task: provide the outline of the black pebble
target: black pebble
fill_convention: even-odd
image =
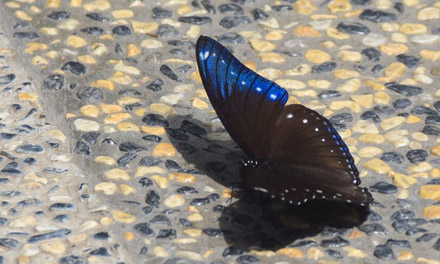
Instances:
[[[111,20],[107,17],[99,13],[87,13],[86,16],[87,17],[96,21],[103,22],[107,22]]]
[[[158,208],[160,200],[160,196],[159,195],[156,191],[152,190],[148,192],[145,198],[145,202],[150,205],[154,207]]]
[[[211,21],[213,20],[209,17],[193,16],[187,16],[183,17],[179,17],[178,20],[178,21],[190,24],[201,25],[209,23],[213,22]]]
[[[383,194],[392,194],[397,193],[398,189],[395,185],[387,183],[387,182],[380,181],[375,184],[369,187],[369,190],[373,192],[377,192]]]
[[[407,240],[400,240],[388,239],[385,244],[386,246],[393,247],[400,247],[411,248],[410,242]]]
[[[145,206],[141,208],[142,212],[147,215],[148,214],[152,212],[153,208],[150,206]]]
[[[385,66],[381,64],[377,64],[370,70],[374,73],[378,73],[385,68]]]
[[[334,62],[324,62],[324,63],[317,65],[312,66],[312,73],[316,73],[317,74],[326,72],[330,72],[334,70],[337,66],[338,65]]]
[[[436,110],[440,112],[440,101],[436,101],[433,105]]]
[[[106,248],[102,247],[99,248],[94,250],[93,249],[90,253],[90,255],[97,256],[107,257],[111,256],[111,255]]]
[[[373,223],[369,224],[363,224],[358,227],[360,231],[364,232],[365,233],[370,236],[371,235],[387,235],[388,233],[384,227],[378,223]]]
[[[114,34],[123,36],[127,35],[131,35],[131,33],[132,33],[130,28],[129,27],[124,25],[119,25],[121,26],[117,26],[112,29],[112,31]]]
[[[402,209],[394,213],[390,216],[390,220],[398,220],[407,219],[411,219],[415,217],[415,213],[413,211],[406,209]]]
[[[32,165],[36,163],[36,159],[32,158],[33,157],[29,157],[25,159],[24,158],[23,163],[28,165]]]
[[[74,153],[81,155],[90,155],[90,149],[88,145],[85,142],[81,141],[77,141],[77,142],[73,150]]]
[[[160,160],[158,160],[155,158],[151,156],[148,156],[144,157],[140,160],[138,164],[140,165],[138,166],[156,166],[160,164]]]
[[[189,136],[185,134],[186,131],[182,129],[165,128],[168,135],[169,136],[174,139],[182,141],[188,141],[189,137]]]
[[[147,188],[152,185],[153,185],[153,182],[148,178],[144,177],[142,178],[137,182],[140,183],[143,188]]]
[[[58,12],[53,12],[46,17],[48,17],[54,20],[58,20],[59,21],[67,19],[70,17],[70,13],[69,12],[61,11],[56,11]]]
[[[69,71],[74,74],[77,75],[82,75],[86,73],[86,67],[84,64],[77,62],[73,61],[69,61],[63,65],[61,69],[64,71]]]
[[[223,34],[218,37],[218,41],[223,44],[235,44],[244,43],[245,41],[245,39],[240,35],[236,33],[230,32]]]
[[[45,78],[43,82],[42,89],[54,90],[58,90],[62,88],[64,84],[64,76],[60,75],[49,75],[49,76]]]
[[[377,23],[386,22],[390,22],[395,21],[397,20],[397,16],[395,14],[378,10],[365,9],[359,16],[360,19],[365,20],[366,20]]]
[[[393,114],[395,111],[396,110],[391,107],[386,105],[384,106],[376,106],[371,110],[375,113],[379,115],[383,115],[387,116]]]
[[[398,84],[394,82],[390,82],[392,83],[387,83],[385,84],[386,88],[387,88],[396,92],[402,94],[406,96],[412,96],[417,95],[423,93],[423,89],[419,87],[408,85]]]
[[[271,6],[272,10],[279,12],[284,11],[288,11],[293,10],[293,7],[290,5],[273,5],[275,6]]]
[[[364,112],[361,116],[361,119],[364,120],[372,119],[376,123],[381,121],[381,117],[380,119],[379,115],[372,111],[368,111]]]
[[[399,219],[395,220],[392,224],[392,227],[398,232],[402,232],[410,230],[413,228],[417,227],[420,225],[426,224],[428,222],[424,219],[418,218],[412,218],[410,219]]]
[[[237,264],[247,264],[259,262],[260,260],[259,258],[251,255],[241,255],[243,256],[239,256],[236,260]]]
[[[13,27],[14,30],[17,30],[28,26],[31,24],[28,22],[20,22],[16,23]]]
[[[187,228],[192,227],[192,226],[191,222],[188,222],[190,221],[184,218],[181,218],[180,217],[179,222],[183,227]]]
[[[398,2],[400,3],[395,3],[394,5],[394,9],[401,13],[403,13],[405,11],[405,7],[402,3]]]
[[[156,33],[159,37],[164,38],[170,37],[174,37],[178,35],[179,35],[179,31],[172,26],[171,25],[161,24],[158,29]]]
[[[209,204],[210,202],[211,201],[207,198],[197,198],[193,199],[190,203],[190,205],[196,206],[200,206]]]
[[[156,19],[157,18],[168,18],[172,16],[172,11],[164,9],[165,8],[158,7],[154,7],[152,11],[153,11],[152,18]]]
[[[380,159],[386,162],[394,162],[400,164],[404,161],[404,156],[395,152],[386,152],[381,155]]]
[[[26,144],[19,146],[15,151],[18,153],[38,154],[44,152],[44,148],[40,145],[32,144]]]
[[[125,152],[138,152],[144,150],[145,150],[145,148],[136,144],[132,142],[124,142],[119,145],[119,150]]]
[[[54,221],[56,221],[60,223],[65,223],[66,221],[70,219],[69,216],[63,214],[59,214],[61,215],[58,215],[54,217]]]
[[[186,194],[184,195],[191,194],[195,194],[199,192],[194,188],[189,186],[183,186],[179,188],[175,191],[180,194]]]
[[[362,50],[361,54],[367,57],[370,61],[375,62],[381,61],[380,60],[381,55],[380,51],[374,48],[367,48],[363,50]]]
[[[181,122],[181,129],[183,129],[196,136],[201,136],[206,135],[206,130],[198,125],[189,121],[185,120]]]
[[[111,237],[110,236],[108,232],[99,232],[93,235],[93,237],[94,239],[99,240],[107,240]]]
[[[75,205],[71,203],[55,203],[51,205],[50,204],[49,210],[52,211],[76,211]]]
[[[371,32],[369,28],[362,24],[357,22],[340,22],[336,28],[341,32],[351,34],[366,35],[370,33]]]
[[[154,232],[150,227],[148,223],[141,223],[134,225],[133,228],[136,231],[145,236],[150,236],[154,234]]]
[[[143,122],[149,126],[156,126],[165,127],[169,127],[169,124],[167,120],[162,116],[158,114],[148,114],[142,118],[142,122]]]
[[[174,229],[160,229],[158,235],[157,234],[156,239],[160,239],[175,238],[177,237],[176,230]]]
[[[430,125],[440,125],[440,116],[436,115],[430,115],[425,118],[425,124]]]
[[[122,167],[126,167],[129,163],[131,161],[137,157],[137,154],[133,152],[130,152],[125,154],[117,160],[117,162],[118,166]]]
[[[438,236],[436,233],[427,233],[423,235],[416,239],[417,242],[428,242],[432,240],[434,238]]]
[[[210,0],[202,0],[201,2],[203,6],[208,12],[210,14],[216,14],[216,10],[214,6],[211,4]]]
[[[80,137],[85,140],[87,142],[93,145],[96,144],[97,140],[100,135],[100,133],[98,132],[89,132],[85,134]]]
[[[232,3],[227,3],[229,4],[223,4],[218,7],[218,11],[223,14],[228,13],[228,14],[231,13],[234,15],[239,15],[243,14],[243,10],[242,7],[236,4]]]
[[[22,173],[22,171],[18,169],[18,163],[16,162],[9,162],[0,172],[0,173],[12,175],[18,175]]]
[[[11,83],[16,79],[16,75],[12,73],[7,75],[1,76],[0,77],[0,85],[6,85]]]
[[[424,127],[421,132],[427,135],[433,135],[440,136],[440,128],[428,125]]]
[[[151,90],[155,92],[162,90],[162,85],[165,83],[160,79],[158,79],[151,82],[151,83],[147,85],[147,89]]]
[[[427,156],[428,158],[428,154],[425,150],[419,149],[417,150],[411,150],[407,152],[406,156],[411,163],[414,163],[426,161]]]
[[[321,246],[326,247],[331,247],[329,248],[338,247],[342,247],[347,246],[350,244],[349,241],[346,240],[339,236],[336,237],[331,239],[326,240],[322,240],[321,245]]]
[[[397,99],[397,100],[393,102],[393,107],[397,109],[404,109],[413,103],[408,99]]]
[[[252,22],[247,16],[226,16],[228,17],[224,17],[219,23],[219,25],[227,29],[230,29],[238,26],[241,24],[248,24]]]
[[[338,259],[342,259],[343,257],[343,256],[339,251],[331,249],[327,249],[325,252],[330,256],[333,258]]]
[[[164,64],[162,66],[161,64],[160,71],[161,73],[166,76],[172,80],[179,82],[183,82],[182,81],[179,77],[168,65]]]
[[[160,136],[154,135],[145,135],[147,136],[143,136],[142,139],[145,140],[157,143],[161,142],[162,138]]]
[[[257,8],[253,10],[252,9],[251,13],[253,16],[254,20],[260,20],[265,19],[269,17],[269,15],[262,10],[258,8]]]
[[[20,242],[17,240],[10,238],[0,238],[0,245],[8,248],[15,249],[20,245]]]
[[[414,68],[418,66],[420,62],[420,59],[417,57],[404,54],[400,54],[396,56],[397,61],[401,62],[402,63],[407,67],[411,69],[412,68]]]
[[[13,35],[14,39],[15,38],[26,40],[34,40],[39,38],[39,35],[35,32],[15,32]],[[0,83],[1,85],[1,81]]]
[[[28,243],[35,243],[44,240],[55,238],[62,238],[67,236],[72,233],[70,229],[60,229],[55,231],[54,231],[38,235],[32,236],[28,239]]]
[[[383,245],[377,245],[374,251],[374,256],[375,256],[380,259],[387,260],[395,259],[395,256],[392,250],[389,246]]]
[[[321,99],[329,99],[339,97],[341,96],[341,93],[339,91],[333,90],[327,90],[329,91],[324,91],[318,94],[318,97]]]
[[[206,228],[202,229],[202,232],[208,236],[213,237],[219,237],[223,235],[223,234],[222,230],[215,228]]]
[[[416,106],[409,112],[414,115],[424,115],[422,114],[429,115],[435,115],[439,114],[435,111],[427,107],[423,106]]]
[[[157,215],[153,217],[150,221],[151,224],[166,225],[171,226],[171,221],[164,215]]]
[[[440,251],[440,239],[439,239],[434,243],[433,247],[436,251]]]
[[[371,4],[372,4],[372,0],[351,0],[350,3],[354,5],[367,6]]]
[[[86,34],[95,35],[99,35],[103,33],[103,29],[98,27],[88,27],[80,29],[81,32]]]

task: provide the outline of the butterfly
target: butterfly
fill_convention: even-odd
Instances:
[[[314,199],[334,200],[364,206],[371,204],[373,200],[368,190],[359,186],[360,182],[359,174],[348,148],[330,122],[318,113],[300,104],[285,105],[289,97],[286,90],[275,83],[264,78],[248,68],[232,55],[230,51],[213,39],[205,36],[200,36],[196,45],[196,57],[200,76],[212,106],[229,134],[250,159],[243,162],[244,166],[241,175],[246,186],[265,193],[273,198],[278,198],[291,204],[298,205]]]

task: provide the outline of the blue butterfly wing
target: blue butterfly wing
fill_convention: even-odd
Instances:
[[[274,125],[288,98],[287,91],[274,83],[260,76],[248,68],[239,61],[224,47],[212,39],[207,37],[201,36],[197,42],[196,47],[196,54],[200,75],[206,91],[214,109],[229,133],[234,140],[247,155],[253,159],[262,158],[266,156],[270,148],[270,139]]]
[[[292,203],[299,204],[312,199],[333,199],[367,205],[372,202],[371,194],[364,188],[359,187],[360,182],[358,170],[346,145],[328,120],[316,112],[301,105],[285,105],[288,99],[287,91],[249,69],[239,61],[223,46],[209,37],[201,36],[196,45],[196,54],[199,70],[203,84],[214,109],[232,138],[254,162],[244,169],[243,176],[248,186],[253,187]]]

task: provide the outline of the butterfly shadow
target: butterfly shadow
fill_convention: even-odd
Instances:
[[[241,182],[240,173],[241,162],[248,157],[244,154],[231,139],[219,141],[206,136],[213,131],[206,131],[202,122],[189,116],[181,116],[177,115],[167,119],[170,125],[166,130],[171,142],[181,154],[185,161],[194,168],[181,169],[182,172],[187,172],[205,174],[218,183],[233,190],[233,196],[226,206],[220,205],[216,206],[216,211],[221,211],[221,215],[217,219],[219,225],[220,233],[233,250],[243,251],[260,250],[277,250],[284,247],[307,246],[312,246],[318,242],[305,239],[330,233],[342,234],[350,228],[361,225],[367,218],[370,212],[368,208],[339,202],[318,200],[309,202],[299,206],[294,206],[268,196],[261,192],[250,190]]]

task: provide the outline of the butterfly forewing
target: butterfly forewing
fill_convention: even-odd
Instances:
[[[201,77],[209,98],[220,119],[231,136],[234,140],[248,156],[255,159],[265,157],[269,149],[269,140],[277,118],[288,98],[286,91],[274,83],[263,78],[245,66],[240,62],[225,48],[217,42],[207,37],[201,36],[198,41],[196,47],[197,60]]]
[[[268,193],[272,196],[297,204],[313,199],[333,199],[365,205],[372,203],[371,194],[364,188],[358,187],[360,182],[354,161],[346,145],[328,120],[316,112],[301,105],[285,105],[288,98],[286,90],[259,75],[242,64],[222,45],[210,38],[201,36],[196,44],[196,56],[202,82],[213,106],[226,129],[234,140],[251,159],[244,169],[243,175],[247,185]]]

